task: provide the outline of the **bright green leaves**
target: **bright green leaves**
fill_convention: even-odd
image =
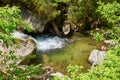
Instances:
[[[7,6],[3,7],[0,7],[0,39],[2,39],[6,46],[7,47],[10,45],[8,44],[15,43],[16,43],[15,39],[10,35],[12,32],[18,28],[19,21],[20,15],[20,10],[18,9],[19,8],[14,6],[12,7],[11,8]]]
[[[109,50],[106,57],[105,58],[103,64],[100,64],[90,70],[88,71],[90,72],[84,73],[80,73],[80,71],[82,67],[78,66],[70,66],[69,65],[68,70],[71,74],[71,79],[74,80],[119,80],[120,78],[120,73],[119,75],[120,71],[120,67],[119,69],[120,65],[120,60],[119,56],[117,56],[114,54],[115,50]]]
[[[0,32],[0,40],[3,40],[4,43],[7,48],[9,47],[9,45],[15,44],[19,41],[16,39],[15,39],[10,35],[5,34]]]
[[[120,65],[120,29],[119,27],[115,27],[119,24],[120,19],[119,21],[120,13],[119,15],[120,11],[120,4],[116,2],[110,3],[105,4],[101,2],[99,2],[99,6],[97,10],[98,13],[100,13],[100,18],[104,20],[107,24],[107,26],[111,26],[112,28],[108,30],[104,31],[97,30],[100,32],[98,33],[92,33],[92,34],[97,41],[101,41],[105,39],[107,37],[109,39],[114,41],[115,42],[114,46],[111,46],[113,47],[109,49],[107,53],[105,58],[103,62],[103,64],[100,64],[88,71],[90,72],[87,73],[79,73],[79,75],[76,74],[76,72],[78,69],[74,67],[67,70],[72,74],[70,75],[75,77],[72,77],[72,80],[119,80],[120,78],[120,67],[119,69]]]
[[[29,32],[32,32],[33,28],[33,27],[28,24],[26,23],[28,22],[23,21],[20,15],[20,11],[21,12],[19,8],[15,6],[11,7],[7,6],[3,7],[0,7],[0,39],[3,40],[3,41],[8,48],[9,44],[15,43],[16,41],[15,40],[11,35],[11,33],[15,30],[16,30],[21,27]]]
[[[5,34],[9,34],[15,30],[17,29],[19,22],[20,14],[20,10],[18,9],[19,8],[14,6],[11,8],[7,6],[4,7],[0,7],[0,31],[4,32]]]
[[[20,27],[18,28],[23,28],[25,30],[29,32],[32,32],[34,29],[35,28],[31,25],[27,23],[29,22],[25,21],[22,21],[22,18],[19,23],[21,23],[19,25]]]
[[[74,80],[78,80],[79,79],[79,75],[81,71],[83,68],[82,66],[74,65],[76,66],[69,65],[67,68],[68,72],[71,74],[71,78]]]
[[[36,75],[36,74],[39,75],[43,73],[42,65],[41,64],[35,65],[37,66],[31,65],[27,66],[22,68],[23,67],[19,67],[13,64],[9,64],[11,65],[9,67],[15,70],[9,70],[9,74],[12,74],[8,76],[7,76],[9,80],[14,80],[12,79],[19,80],[27,80],[32,77]],[[3,79],[7,78],[5,77],[1,78]],[[3,74],[2,76],[4,76]]]
[[[120,3],[117,3],[116,1],[112,3],[108,3],[106,4],[102,2],[98,2],[99,6],[97,10],[95,11],[99,13],[100,13],[101,17],[103,20],[103,21],[107,22],[110,27],[118,26],[116,25],[119,24],[120,20]]]
[[[99,42],[105,40],[104,35],[103,33],[99,33],[97,32],[95,33],[91,32],[91,35],[94,37],[92,38]]]

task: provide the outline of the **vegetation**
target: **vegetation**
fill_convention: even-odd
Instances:
[[[70,66],[69,65],[68,70],[71,74],[71,78],[74,80],[87,80],[85,79],[90,80],[119,80],[120,78],[120,73],[119,75],[120,70],[119,68],[120,64],[119,60],[120,62],[120,38],[116,38],[116,37],[115,38],[116,33],[114,33],[111,35],[115,37],[113,38],[113,37],[110,39],[114,40],[115,43],[116,41],[116,45],[115,46],[110,48],[107,52],[107,54],[105,58],[103,63],[98,65],[90,70],[89,71],[88,73],[81,73],[81,69],[78,69],[82,67],[80,66]],[[119,28],[116,29],[119,30]],[[119,36],[116,36],[119,37],[120,36],[119,34]]]
[[[93,35],[96,40],[100,41],[106,39],[106,34],[108,39],[109,37],[109,39],[114,41],[116,44],[115,46],[110,48],[107,52],[107,54],[105,58],[103,63],[98,65],[98,66],[95,67],[88,71],[90,72],[87,73],[80,73],[81,69],[78,69],[82,67],[80,66],[70,66],[69,65],[68,70],[71,74],[72,79],[75,80],[119,80],[120,78],[120,73],[119,75],[120,69],[119,70],[120,62],[120,51],[119,53],[120,49],[119,50],[120,46],[120,28],[118,26],[118,21],[119,15],[117,15],[116,14],[117,11],[119,14],[118,5],[120,8],[120,4],[116,2],[106,4],[102,2],[99,2],[99,6],[97,10],[95,10],[101,14],[101,18],[103,18],[105,22],[106,22],[108,26],[112,27],[114,28],[112,28],[107,30],[106,33],[104,30],[104,33],[100,33],[100,34],[98,33]],[[117,16],[117,18],[115,17]],[[111,26],[110,25],[111,23]]]
[[[6,7],[0,7],[0,43],[5,43],[8,48],[10,44],[11,45],[15,45],[18,41],[17,39],[13,38],[14,37],[10,34],[15,30],[16,30],[20,28],[19,26],[22,26],[23,28],[29,30],[27,31],[31,31],[32,29],[26,22],[22,21],[20,14],[20,9],[19,11],[18,7],[14,6],[10,8],[9,6],[4,6]],[[14,55],[14,51],[11,50],[9,54],[10,55],[7,55],[1,51],[0,52],[0,58],[3,58],[3,60],[4,61],[0,62],[0,65],[5,65],[4,68],[1,68],[0,66],[0,80],[6,79],[9,80],[7,79],[11,80],[15,79],[19,80],[28,79],[29,77],[33,77],[35,74],[39,74],[42,73],[42,65],[40,64],[36,66],[30,65],[32,66],[26,66],[26,68],[24,69],[16,65],[16,61],[18,58]],[[9,60],[13,60],[13,62],[12,63],[8,65],[7,62]],[[6,65],[7,69],[4,69]]]
[[[119,0],[98,0],[98,2],[95,0],[17,0],[17,1],[22,3],[28,6],[30,5],[31,6],[32,5],[33,12],[43,15],[49,20],[47,21],[54,21],[58,17],[63,16],[61,17],[66,17],[67,14],[67,18],[65,18],[65,20],[72,24],[74,24],[80,29],[84,28],[87,29],[91,29],[100,28],[104,26],[105,27],[110,28],[100,33],[91,33],[93,34],[93,38],[99,41],[106,39],[109,39],[115,42],[116,44],[115,46],[110,48],[109,51],[108,51],[103,63],[93,68],[87,73],[81,73],[81,71],[82,67],[80,66],[74,65],[76,66],[68,66],[68,70],[71,74],[71,76],[70,76],[72,80],[119,80],[120,78],[120,67],[119,69],[120,63],[120,10],[120,4]],[[14,44],[18,41],[14,39],[11,34],[14,30],[20,29],[22,27],[30,32],[32,32],[32,30],[33,28],[24,21],[22,19],[20,15],[20,10],[19,8],[15,6],[12,7],[7,6],[1,7],[0,8],[0,38],[1,42],[5,43],[8,48],[9,46],[9,44]],[[12,80],[14,79],[21,80],[30,78],[34,76],[34,75],[41,74],[42,72],[42,65],[40,64],[36,66],[28,66],[24,69],[20,68],[16,65],[14,64],[10,64],[5,72],[0,69],[0,78],[1,80],[6,79]],[[6,57],[3,56],[5,55],[4,54],[1,50],[0,55],[0,56],[5,58],[4,61],[11,59],[15,62],[16,58],[11,50],[10,56]],[[16,2],[16,0],[1,0],[3,3],[7,3]],[[59,21],[58,23],[60,23],[62,21],[56,20]],[[56,80],[58,80],[57,77]]]

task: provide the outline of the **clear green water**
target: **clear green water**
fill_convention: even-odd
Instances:
[[[42,55],[42,59],[44,66],[49,66],[53,67],[55,71],[61,72],[65,74],[68,74],[66,69],[69,64],[74,65],[81,65],[85,68],[81,71],[83,72],[87,72],[91,65],[89,64],[87,60],[89,55],[92,50],[96,48],[96,43],[92,38],[88,37],[81,36],[79,35],[80,36],[75,36],[70,39],[70,40],[74,40],[74,41],[70,43],[62,49],[53,51],[51,51]]]

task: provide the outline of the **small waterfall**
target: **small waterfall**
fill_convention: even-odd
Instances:
[[[47,51],[55,49],[59,49],[64,47],[66,43],[67,39],[65,38],[60,38],[57,36],[52,36],[44,35],[42,36],[38,36],[36,37],[38,50],[41,51]]]
[[[15,30],[12,34],[14,37],[20,39],[25,40],[29,38],[30,36],[26,34],[16,31]]]
[[[34,38],[33,37],[23,33],[17,32],[19,31],[14,31],[13,34],[14,37],[24,40],[29,39],[33,39],[35,42],[37,46],[37,51],[40,52],[38,51],[42,52],[41,51],[43,52],[51,50],[60,49],[64,47],[66,43],[66,41],[69,41],[65,38],[60,38],[57,36],[51,36],[47,35],[37,36]]]

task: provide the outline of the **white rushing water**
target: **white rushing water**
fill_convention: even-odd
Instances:
[[[37,51],[47,51],[55,49],[59,49],[64,47],[66,43],[67,39],[65,38],[60,38],[57,36],[50,36],[46,35],[38,36],[34,38],[26,34],[21,33],[17,31],[16,30],[13,34],[14,37],[24,40],[29,39],[33,39],[35,42],[37,46]]]
[[[42,36],[38,37],[40,36],[36,37],[37,42],[37,46],[38,50],[43,51],[47,51],[53,49],[59,49],[64,47],[66,43],[67,39],[65,38],[60,38],[57,36],[53,36],[43,35],[45,36]]]

